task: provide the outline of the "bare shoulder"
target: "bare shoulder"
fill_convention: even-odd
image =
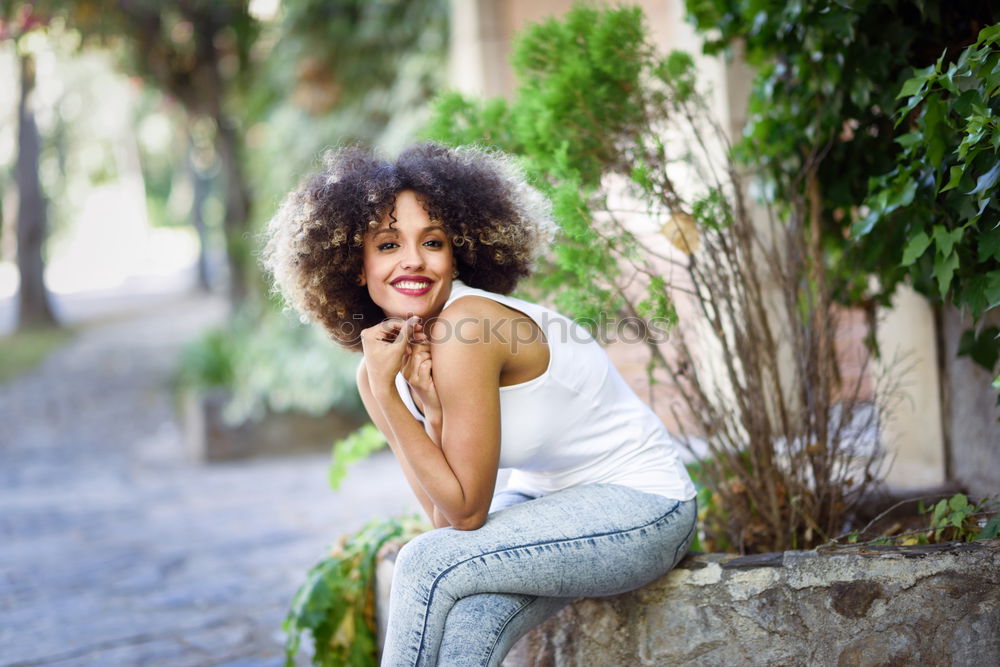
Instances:
[[[439,343],[454,339],[456,333],[460,339],[468,341],[479,338],[471,335],[477,332],[481,332],[505,318],[509,318],[509,311],[496,301],[484,297],[469,295],[457,299],[446,307],[431,323],[429,334],[434,343]]]
[[[429,337],[435,366],[455,364],[457,368],[467,368],[472,364],[490,369],[488,373],[495,373],[505,362],[509,354],[504,342],[507,337],[498,333],[510,316],[510,312],[497,302],[487,298],[469,295],[461,297],[450,304],[433,320],[425,331]]]

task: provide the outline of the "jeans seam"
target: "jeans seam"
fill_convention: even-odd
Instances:
[[[545,545],[560,544],[570,544],[579,541],[616,535],[621,535],[650,527],[665,520],[671,516],[688,501],[675,500],[676,504],[664,514],[644,524],[627,529],[556,540],[549,540],[509,547],[471,556],[450,566],[437,575],[429,588],[426,604],[424,604],[420,643],[416,653],[418,660],[423,648],[425,639],[430,606],[441,578],[456,568],[475,559],[510,551]]]
[[[483,664],[484,666],[488,665],[504,632],[514,618],[537,600],[537,598],[532,598],[508,616],[499,630],[486,656],[486,660]]]
[[[697,527],[697,523],[698,517],[696,511],[692,521],[692,524],[684,540],[680,543],[675,551],[672,568],[679,562],[678,553],[683,546],[686,553],[689,550],[692,542],[693,535]]]

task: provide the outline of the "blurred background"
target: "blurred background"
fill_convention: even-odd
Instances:
[[[413,140],[429,115],[427,101],[448,79],[449,12],[448,0],[413,2],[233,0],[3,2],[0,17],[0,546],[0,664],[7,665],[277,665],[283,660],[281,623],[305,574],[341,533],[357,531],[369,518],[417,509],[390,456],[363,461],[336,492],[327,482],[331,443],[360,426],[362,412],[352,378],[358,358],[341,352],[270,299],[257,262],[257,234],[282,197],[318,162],[325,147],[360,141],[392,153]]]
[[[521,95],[510,59],[519,30],[571,10],[567,0],[0,0],[0,665],[278,665],[284,660],[282,620],[306,572],[341,534],[355,532],[374,517],[404,515],[418,509],[402,476],[364,417],[353,379],[357,360],[280,308],[257,264],[259,232],[282,198],[330,147],[359,141],[391,154],[429,133],[448,141],[472,140],[457,121],[447,128],[449,89],[475,100]],[[871,178],[890,169],[895,93],[914,67],[927,65],[945,48],[950,60],[975,40],[976,30],[1000,17],[976,3],[918,3],[925,9],[840,9],[835,21],[816,3],[780,3],[762,18],[719,1],[642,0],[650,45],[689,53],[712,115],[735,141],[751,121],[768,144],[773,165],[788,167],[802,144],[822,147],[827,257],[846,284],[836,333],[837,382],[860,387],[861,404],[877,411],[872,392],[889,359],[904,359],[908,375],[893,413],[878,414],[879,443],[894,462],[887,479],[898,488],[972,489],[979,498],[998,489],[994,326],[964,337],[973,320],[929,280],[942,272],[929,253],[906,281],[899,269],[904,242],[887,233],[863,258],[844,249]],[[802,56],[816,67],[803,94],[833,115],[815,114],[785,134],[759,100],[786,92],[784,41],[801,38]],[[647,348],[610,344],[612,357],[630,384],[675,428],[677,395],[668,382],[655,382]],[[977,287],[1000,299],[999,240],[972,262],[976,246],[951,242],[971,275],[997,277]],[[680,259],[657,218],[634,217],[629,229],[649,247]],[[871,56],[880,39],[853,39],[861,31],[880,31],[884,21],[900,26],[885,54]],[[844,67],[841,50],[857,63],[894,58],[887,68]],[[349,435],[338,465],[330,466],[330,444]],[[509,150],[519,150],[518,136],[487,136]],[[483,118],[502,118],[500,107],[486,105]],[[603,279],[596,265],[577,274]],[[614,264],[608,249],[598,263]]]

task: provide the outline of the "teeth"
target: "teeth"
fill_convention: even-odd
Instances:
[[[429,286],[431,284],[429,282],[407,281],[400,281],[393,284],[398,288],[415,290],[419,289],[423,289]]]

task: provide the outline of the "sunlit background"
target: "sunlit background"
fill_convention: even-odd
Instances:
[[[47,247],[46,285],[56,296],[96,290],[178,288],[192,285],[199,239],[193,228],[181,223],[190,208],[190,187],[176,187],[164,203],[155,201],[156,220],[149,212],[140,151],[148,155],[168,155],[177,138],[166,104],[159,95],[115,70],[107,54],[77,54],[59,47],[40,33],[25,41],[37,59],[38,83],[34,101],[40,133],[47,137],[59,134],[59,147],[44,152],[39,171],[45,191],[59,194],[50,200],[52,230]],[[3,260],[0,264],[0,299],[11,299],[19,288],[15,261],[14,197],[5,197],[5,219],[12,224],[3,236]],[[0,164],[12,166],[16,153],[16,96],[0,96]],[[0,80],[17,81],[17,65],[9,43],[0,54]],[[219,216],[217,203],[208,209],[217,226]]]
[[[283,663],[283,620],[306,572],[341,534],[355,532],[374,517],[407,517],[417,507],[396,464],[379,449],[385,442],[365,431],[364,446],[331,487],[331,444],[365,424],[354,380],[357,358],[333,345],[318,328],[305,326],[272,299],[258,262],[260,231],[285,194],[334,146],[357,142],[392,152],[413,141],[429,116],[428,102],[447,79],[449,1],[393,2],[294,0],[196,2],[19,0],[0,4],[0,502],[0,664],[278,665]],[[24,243],[42,263],[46,312],[24,307],[18,255],[18,222],[22,210],[44,213],[45,226]],[[37,178],[45,204],[20,207],[18,155],[37,155]],[[37,129],[38,147],[19,133],[18,105],[23,101]],[[299,664],[312,652],[304,645]]]

